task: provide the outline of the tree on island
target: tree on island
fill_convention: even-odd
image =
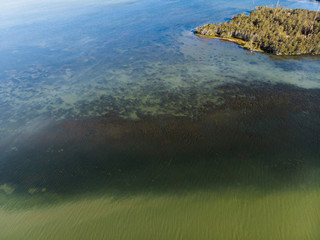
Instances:
[[[295,9],[293,10],[278,6],[276,8],[266,7],[258,7],[248,15],[240,14],[234,16],[231,20],[224,23],[210,24],[197,28],[194,33],[210,37],[220,38],[236,42],[245,48],[250,50],[261,51],[279,55],[320,54],[320,22],[319,11],[311,11],[303,9]]]

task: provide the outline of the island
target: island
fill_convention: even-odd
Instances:
[[[311,54],[313,55],[320,54],[320,15],[318,11],[311,11],[304,9],[296,9],[292,10],[284,7],[278,6],[272,7],[262,6],[258,7],[247,15],[241,14],[234,16],[228,21],[224,23],[210,24],[196,28],[194,32],[197,36],[202,36],[221,39],[234,42],[247,49],[255,51],[265,52],[278,55],[294,55]]]

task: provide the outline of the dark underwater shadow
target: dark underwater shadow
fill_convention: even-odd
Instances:
[[[80,194],[84,192],[105,192],[115,195],[121,195],[152,192],[157,193],[181,193],[193,190],[214,190],[239,186],[260,188],[265,191],[279,189],[304,184],[317,187],[320,179],[308,179],[309,170],[320,170],[320,89],[304,89],[286,84],[274,84],[259,82],[244,82],[240,84],[227,84],[216,88],[219,100],[215,102],[209,101],[199,109],[195,109],[196,114],[191,117],[177,117],[168,115],[150,116],[138,114],[140,120],[121,119],[116,112],[105,116],[83,120],[67,120],[54,124],[37,134],[25,139],[21,137],[20,145],[16,145],[17,151],[3,151],[0,167],[0,183],[6,183],[16,188],[15,194],[30,194],[30,188],[34,194],[44,194],[40,189],[46,189],[46,194],[52,193],[64,195]]]

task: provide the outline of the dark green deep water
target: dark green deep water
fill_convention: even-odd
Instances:
[[[0,43],[0,226],[0,239],[291,239],[320,239],[320,82],[320,56],[284,57],[248,52],[231,43],[195,37],[191,31],[204,23],[224,21],[240,12],[248,12],[256,6],[275,4],[270,1],[151,1],[32,2],[3,3]],[[284,1],[282,5],[292,8],[318,9],[318,4],[314,2]]]

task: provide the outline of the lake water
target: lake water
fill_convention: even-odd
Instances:
[[[0,239],[258,239],[319,240],[320,236],[320,56],[284,57],[246,51],[235,44],[214,39],[199,38],[191,32],[198,26],[227,20],[236,14],[251,12],[256,6],[277,4],[275,1],[249,0],[234,1],[208,0],[137,0],[47,1],[7,1],[1,0],[0,16]],[[315,1],[280,1],[281,6],[318,10],[319,4]]]

